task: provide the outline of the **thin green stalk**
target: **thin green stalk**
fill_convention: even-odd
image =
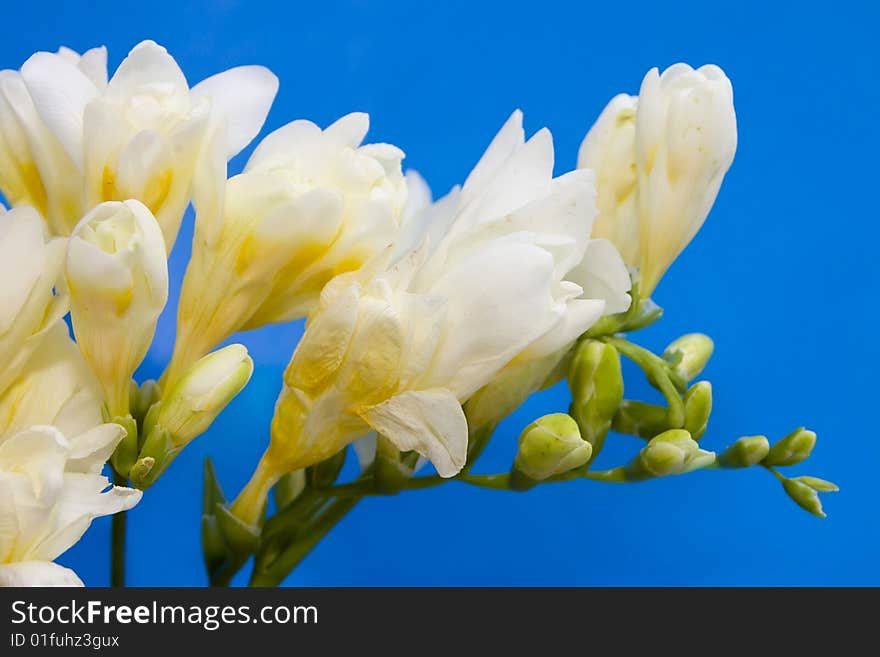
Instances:
[[[111,587],[125,587],[126,575],[125,571],[127,516],[127,512],[123,511],[113,515],[111,522],[111,558],[110,571]],[[113,480],[114,485],[121,486],[127,485],[126,479],[114,471]]]
[[[622,354],[638,365],[645,373],[650,383],[662,393],[667,403],[670,425],[674,428],[680,428],[684,422],[684,404],[680,394],[672,380],[669,372],[663,359],[644,348],[623,338],[617,337],[600,338],[605,342],[612,345]]]
[[[312,521],[302,536],[297,536],[289,546],[267,563],[262,551],[258,552],[249,586],[255,587],[278,586],[327,534],[334,527],[353,509],[362,498],[358,497],[344,497],[329,500]]]

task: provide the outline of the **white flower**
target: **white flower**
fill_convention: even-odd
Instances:
[[[152,211],[161,225],[169,252],[189,200],[193,177],[208,134],[221,133],[223,152],[231,158],[258,134],[277,90],[277,78],[264,67],[250,66],[234,68],[207,79],[191,89],[175,60],[161,46],[146,40],[135,47],[107,83],[104,49],[88,52],[79,59],[69,50],[36,53],[22,67],[20,79],[8,73],[3,86],[9,110],[1,112],[6,158],[15,165],[4,167],[0,156],[0,175],[12,181],[12,189],[54,190],[59,184],[66,190],[59,209],[19,193],[10,197],[45,208],[50,227],[56,234],[69,234],[79,216],[102,201],[138,199]],[[71,207],[78,191],[81,205],[75,213]],[[19,172],[17,179],[6,171]]]
[[[297,120],[268,135],[258,146],[242,174],[225,181],[224,159],[214,170],[217,179],[202,188],[209,199],[196,192],[197,221],[192,258],[188,266],[178,311],[178,332],[174,358],[166,381],[172,381],[188,366],[234,332],[303,317],[317,302],[321,289],[334,275],[355,270],[391,244],[398,232],[406,196],[406,184],[401,171],[402,151],[388,144],[361,145],[370,124],[367,114],[348,114],[324,130],[309,121]]]
[[[141,492],[122,488],[107,489],[109,482],[99,473],[125,432],[117,424],[102,424],[102,395],[98,385],[60,318],[66,306],[52,291],[53,282],[60,271],[63,246],[59,241],[44,243],[40,217],[30,208],[17,208],[0,218],[0,267],[3,280],[0,309],[5,329],[0,336],[3,384],[0,388],[0,585],[81,585],[74,573],[50,562],[79,539],[93,518],[127,509],[138,501]]]
[[[70,441],[55,427],[37,425],[8,436],[0,435],[0,585],[29,586],[58,585],[62,586],[81,585],[77,577],[69,570],[50,563],[81,537],[94,518],[131,509],[139,500],[142,492],[132,489],[109,486],[109,481],[99,473],[105,454],[110,453],[125,431],[117,425],[103,425],[111,429],[97,428],[91,440],[79,440],[79,446]]]
[[[37,348],[47,333],[67,313],[67,298],[61,295],[53,295],[53,288],[61,273],[64,257],[64,242],[57,239],[45,241],[41,219],[36,211],[28,207],[20,207],[0,215],[0,393],[4,390],[25,362]]]
[[[42,118],[22,76],[18,71],[0,70],[0,190],[13,206],[29,205],[37,209],[45,219],[52,234],[67,235],[83,214],[83,186],[81,173],[61,142]],[[107,84],[106,49],[102,47],[89,50],[81,56],[71,50],[63,48],[50,57],[57,58],[56,74],[77,79],[84,78],[91,87],[100,88]]]
[[[605,299],[584,297],[584,288],[568,277],[581,263],[588,247],[590,228],[596,212],[593,174],[579,170],[554,179],[552,138],[546,128],[525,142],[519,111],[514,114],[496,137],[464,185],[414,218],[389,261],[335,279],[326,286],[285,374],[285,385],[276,407],[271,443],[256,475],[232,509],[246,522],[256,522],[268,485],[280,474],[318,462],[374,429],[402,450],[414,450],[430,459],[441,476],[453,476],[464,466],[469,431],[460,405],[516,358],[539,359],[571,343],[605,312]]]
[[[107,202],[98,206],[80,221],[69,240],[65,276],[71,299],[71,317],[77,344],[103,387],[111,417],[125,416],[128,412],[130,378],[144,357],[152,340],[157,319],[166,303],[168,291],[168,276],[164,245],[160,228],[149,210],[137,200],[122,202]]]
[[[731,164],[736,150],[737,136],[732,87],[720,67],[708,65],[695,70],[684,64],[676,64],[660,74],[655,67],[644,77],[638,98],[620,94],[610,102],[581,145],[578,166],[596,171],[600,215],[594,228],[594,236],[608,238],[617,246],[627,263],[640,269],[641,295],[648,297],[667,269],[700,229],[714,202],[724,176]]]

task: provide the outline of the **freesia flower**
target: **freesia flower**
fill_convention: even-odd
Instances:
[[[158,317],[165,305],[168,293],[168,278],[165,248],[160,228],[150,211],[138,200],[102,203],[84,217],[75,229],[68,243],[65,277],[71,300],[71,317],[77,344],[103,387],[110,416],[126,416],[128,409],[131,376],[146,354],[152,339]]]
[[[0,214],[0,324],[0,393],[4,390],[24,363],[38,347],[47,333],[67,313],[67,298],[62,295],[53,295],[53,289],[63,267],[64,255],[64,244],[62,240],[44,238],[41,218],[33,208],[22,207]]]
[[[5,72],[2,85],[6,105],[0,106],[5,148],[0,148],[0,187],[13,203],[28,202],[45,212],[50,228],[57,234],[69,235],[81,214],[103,201],[138,199],[151,210],[161,225],[167,248],[171,249],[189,199],[192,181],[207,135],[222,133],[223,152],[230,158],[250,142],[262,126],[277,89],[277,77],[261,66],[237,67],[206,79],[191,89],[177,63],[160,45],[146,40],[135,47],[107,83],[105,50],[90,51],[80,58],[68,50],[35,53],[23,66],[20,75]]]
[[[700,229],[714,202],[725,174],[731,165],[736,150],[737,136],[732,87],[724,72],[716,66],[708,65],[695,70],[685,64],[676,64],[660,74],[655,67],[644,77],[638,98],[621,94],[609,103],[581,145],[578,166],[596,171],[599,213],[592,235],[611,239],[628,264],[639,268],[641,293],[647,299],[664,273]]]
[[[103,424],[101,408],[104,397],[87,364],[68,334],[66,324],[59,320],[65,309],[63,298],[52,295],[53,281],[60,273],[64,245],[57,240],[44,242],[40,217],[30,208],[16,208],[0,218],[0,271],[4,282],[0,299],[0,314],[5,328],[0,335],[4,357],[0,390],[0,585],[80,585],[79,579],[71,571],[51,562],[84,534],[92,518],[128,509],[140,499],[140,492],[125,488],[108,488],[109,481],[99,473],[125,432],[119,424]]]
[[[82,174],[62,143],[43,119],[28,89],[25,79],[19,71],[3,70],[0,74],[0,190],[13,206],[31,206],[39,211],[46,221],[51,234],[67,235],[83,213],[83,187]],[[107,83],[106,49],[102,47],[89,50],[81,56],[71,50],[63,48],[50,57],[57,58],[59,66],[70,77],[86,80],[94,88],[102,88]]]
[[[109,481],[100,472],[106,458],[125,433],[121,426],[112,424],[101,426],[75,441],[68,439],[54,426],[37,425],[8,436],[0,435],[0,586],[17,586],[82,585],[73,572],[51,562],[80,539],[94,518],[127,510],[134,506],[142,496],[139,490],[113,486],[108,491]]]
[[[226,182],[223,161],[214,169],[215,181],[197,188],[206,192],[196,195],[197,219],[192,258],[188,266],[178,311],[178,331],[174,357],[165,381],[173,381],[192,363],[236,331],[303,317],[316,303],[321,290],[333,276],[357,269],[390,244],[397,234],[406,197],[406,185],[401,170],[402,150],[387,144],[361,145],[369,126],[369,116],[353,112],[323,130],[309,121],[297,120],[268,135],[256,149],[243,173]]]
[[[563,349],[605,312],[605,299],[585,296],[585,289],[568,276],[583,263],[596,210],[593,172],[575,171],[554,179],[552,137],[545,128],[525,142],[520,112],[513,113],[464,184],[408,222],[393,252],[355,273],[338,276],[327,285],[287,369],[272,425],[271,443],[251,481],[231,509],[243,522],[256,523],[268,490],[281,474],[319,462],[374,429],[403,451],[415,450],[430,459],[442,477],[454,476],[464,465],[469,431],[461,405],[517,357],[536,359]]]

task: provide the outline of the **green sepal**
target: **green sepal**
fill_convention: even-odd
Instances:
[[[130,477],[133,485],[140,489],[145,490],[154,484],[182,449],[175,445],[173,439],[163,427],[153,424],[143,442],[136,462],[130,471]]]
[[[259,534],[258,530],[243,523],[229,511],[226,498],[219,483],[211,460],[206,457],[204,469],[204,479],[201,522],[203,559],[212,584],[227,584],[232,575],[240,569],[247,559],[257,548],[259,541]]]
[[[306,475],[305,470],[296,470],[281,477],[272,490],[273,497],[278,511],[286,507],[299,497],[306,485]]]
[[[119,425],[125,429],[126,434],[118,444],[111,458],[111,464],[115,471],[124,478],[128,480],[130,471],[137,459],[138,449],[138,433],[137,422],[130,414],[124,417],[115,416],[106,420]]]
[[[419,457],[418,453],[412,451],[402,452],[386,438],[379,433],[376,443],[376,453],[374,463],[374,474],[373,478],[375,491],[391,496],[400,492],[413,475]]]
[[[344,465],[346,457],[347,450],[344,448],[332,456],[306,469],[306,475],[308,483],[311,487],[318,489],[326,488],[333,485],[340,473]]]

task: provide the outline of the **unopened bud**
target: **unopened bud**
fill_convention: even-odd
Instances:
[[[576,421],[582,437],[592,445],[598,454],[623,397],[623,383],[619,354],[613,346],[599,341],[585,340],[577,348],[572,359],[569,372],[569,386],[572,394],[571,415]]]
[[[715,453],[700,449],[687,431],[680,429],[671,429],[653,438],[640,452],[638,456],[627,467],[627,476],[631,479],[636,480],[681,474],[707,466],[715,461]]]
[[[182,447],[206,430],[226,406],[246,385],[253,371],[253,363],[245,347],[239,344],[233,344],[206,355],[194,364],[190,369],[149,413],[144,428],[149,431],[154,423],[168,432],[175,446]]]
[[[816,436],[814,432],[801,427],[786,436],[773,445],[764,461],[765,465],[776,466],[788,466],[797,464],[808,458],[816,442]]]
[[[782,484],[785,491],[792,500],[805,510],[819,517],[826,518],[817,491],[802,481],[795,479],[783,479]]]
[[[620,405],[618,410],[613,419],[611,428],[616,432],[640,437],[648,440],[669,429],[668,413],[665,407],[632,400],[623,400]]]
[[[684,427],[691,435],[694,440],[699,440],[705,432],[712,408],[712,387],[710,381],[701,381],[694,384],[687,392],[684,397],[685,417]]]
[[[740,438],[727,448],[719,457],[719,466],[726,468],[744,468],[756,465],[764,460],[770,449],[769,440],[764,436],[758,435]]]
[[[678,375],[686,382],[692,380],[700,374],[706,365],[714,350],[714,344],[709,336],[698,333],[683,335],[668,345],[661,356],[668,361]]]
[[[839,487],[832,482],[815,477],[809,476],[794,477],[793,480],[798,481],[808,486],[818,492],[839,492]]]
[[[519,487],[524,488],[529,481],[534,482],[542,481],[552,476],[564,473],[588,463],[593,451],[590,443],[582,439],[576,421],[566,414],[557,413],[543,416],[525,428],[519,439],[519,447],[512,470],[512,483],[519,481],[525,485]]]

